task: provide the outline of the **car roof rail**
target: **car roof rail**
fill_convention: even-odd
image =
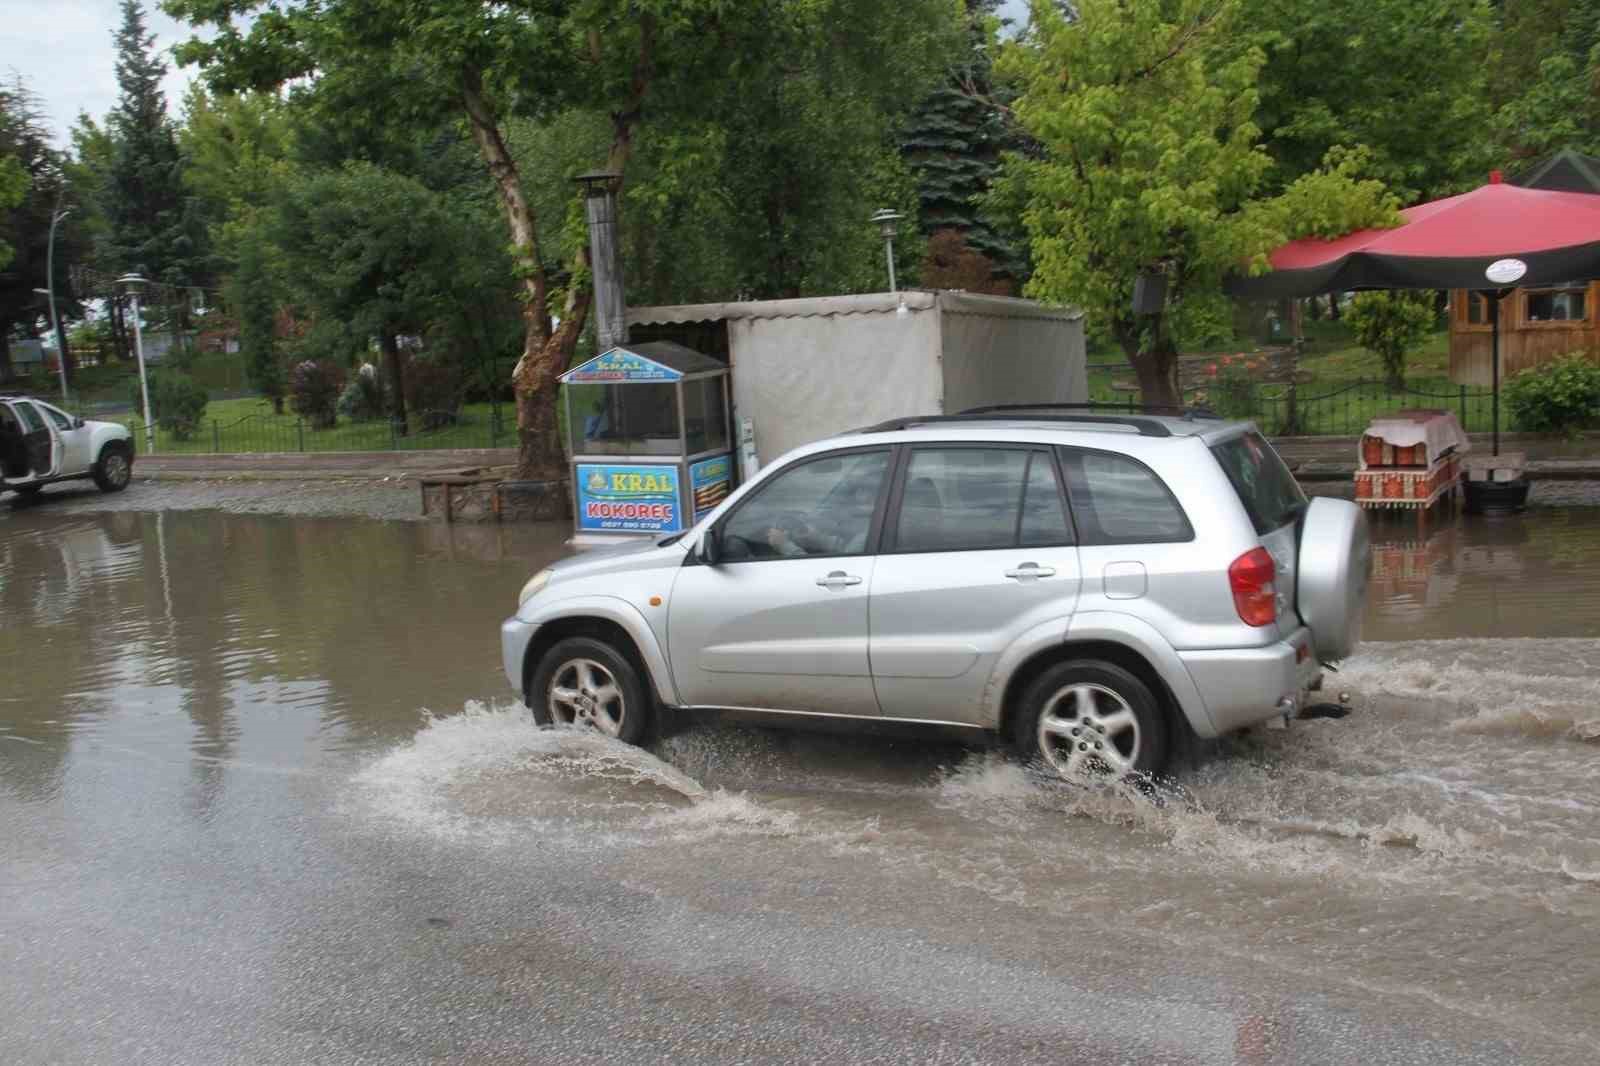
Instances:
[[[985,413],[981,411],[974,413],[906,417],[891,420],[853,431],[862,434],[892,432],[925,425],[989,422],[1014,423],[1020,421],[1061,423],[1065,429],[1072,425],[1093,424],[1113,425],[1137,430],[1138,435],[1149,437],[1169,437],[1173,435],[1167,425],[1153,418],[1130,415],[1030,415],[1022,413]],[[1019,412],[1027,411],[1029,406],[1020,406]]]
[[[960,413],[966,415],[1019,412],[1032,410],[1043,411],[1071,411],[1075,410],[1121,412],[1131,415],[1140,414],[1180,417],[1186,420],[1203,419],[1222,420],[1222,416],[1209,408],[1195,405],[1143,404],[1111,402],[1076,402],[1072,403],[1042,403],[987,405],[969,409]]]

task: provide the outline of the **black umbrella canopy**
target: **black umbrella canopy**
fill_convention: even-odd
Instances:
[[[1308,238],[1291,242],[1271,252],[1272,272],[1256,277],[1233,277],[1227,287],[1231,294],[1247,298],[1289,298],[1366,289],[1470,289],[1486,293],[1491,327],[1491,355],[1493,399],[1493,454],[1499,455],[1499,302],[1513,288],[1600,278],[1600,194],[1508,185],[1496,171],[1488,184],[1467,193],[1425,203],[1402,211],[1403,224],[1395,228],[1362,230],[1334,240]],[[1553,181],[1588,168],[1588,160],[1576,155],[1552,160],[1538,180]]]

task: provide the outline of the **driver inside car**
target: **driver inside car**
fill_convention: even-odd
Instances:
[[[811,555],[826,555],[838,553],[841,547],[838,538],[819,529],[806,518],[795,514],[781,516],[766,532],[766,543],[778,555],[788,557]]]

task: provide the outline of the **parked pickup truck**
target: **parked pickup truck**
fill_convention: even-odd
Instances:
[[[10,490],[27,496],[37,493],[48,483],[90,478],[105,492],[121,491],[130,483],[134,453],[132,435],[126,427],[115,423],[90,421],[75,417],[48,403],[23,396],[0,394],[0,492]]]

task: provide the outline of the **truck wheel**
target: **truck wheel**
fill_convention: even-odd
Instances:
[[[645,734],[650,710],[645,687],[636,669],[623,654],[604,641],[586,637],[572,637],[559,641],[544,654],[528,686],[527,702],[535,718],[542,725],[585,725],[630,744],[637,744]]]
[[[93,480],[101,490],[108,493],[121,491],[126,488],[131,478],[132,458],[129,449],[120,443],[111,443],[104,447],[92,471]]]
[[[1036,759],[1068,779],[1115,781],[1137,774],[1156,775],[1164,769],[1167,758],[1167,726],[1160,707],[1147,685],[1132,673],[1116,665],[1098,660],[1071,660],[1047,668],[1026,690],[1014,726],[1014,743],[1026,759]]]

